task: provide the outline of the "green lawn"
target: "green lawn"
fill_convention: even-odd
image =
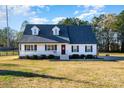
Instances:
[[[9,56],[14,55],[18,55],[18,51],[0,51],[0,56]]]
[[[0,57],[0,87],[24,87],[54,87],[54,88],[58,87],[62,88],[62,87],[66,88],[75,87],[75,88],[80,87],[102,87],[100,88],[107,87],[114,87],[112,88],[119,87],[124,87],[124,61],[112,62],[113,61],[109,62],[105,61],[106,62],[101,61],[97,62],[93,61],[85,61],[87,62],[81,61],[67,61],[69,62],[64,61],[60,61],[40,60],[34,60],[18,59],[18,56],[4,56]]]

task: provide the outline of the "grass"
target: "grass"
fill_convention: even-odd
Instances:
[[[9,56],[14,55],[18,55],[18,51],[0,51],[0,56]]]
[[[82,61],[67,61],[69,62],[64,61],[60,61],[40,60],[34,60],[18,59],[18,56],[3,56],[5,57],[0,57],[0,87],[9,87],[13,88],[18,87],[34,87],[32,88],[39,87],[45,88],[47,87],[51,88],[52,87],[57,88],[55,87],[64,88],[62,87],[66,88],[75,87],[73,88],[85,87],[87,88],[92,87],[98,87],[96,88],[102,87],[100,88],[107,87],[113,87],[111,88],[120,87],[124,87],[124,61],[113,62],[105,61],[106,62],[101,61],[97,62],[93,61],[86,61],[88,62]]]

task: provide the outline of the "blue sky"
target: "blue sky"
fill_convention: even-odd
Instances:
[[[56,24],[59,20],[64,19],[67,17],[76,17],[81,19],[82,20],[86,20],[91,21],[91,19],[95,16],[99,16],[101,14],[105,14],[112,13],[119,14],[123,9],[124,11],[124,5],[109,5],[105,6],[101,5],[94,6],[90,5],[85,6],[81,5],[80,6],[74,5],[76,6],[68,5],[56,5],[58,6],[52,5],[54,6],[8,6],[9,14],[9,26],[12,28],[16,30],[20,30],[20,27],[23,21],[26,20],[30,22],[30,23],[39,24]],[[6,26],[5,13],[5,6],[0,6],[0,28],[2,28]]]

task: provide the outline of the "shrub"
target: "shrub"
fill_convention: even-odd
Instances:
[[[38,59],[38,56],[37,55],[33,55],[32,58],[34,59]]]
[[[50,55],[49,54],[48,59],[54,59],[56,57],[54,55]]]
[[[19,59],[24,59],[26,57],[23,56],[19,56]]]
[[[60,56],[55,56],[55,59],[60,59]]]
[[[74,54],[70,57],[73,59],[77,59],[81,57],[77,54]]]
[[[47,59],[47,56],[46,55],[42,55],[41,54],[40,59]]]
[[[72,55],[69,55],[69,59],[72,59]]]
[[[25,57],[26,59],[30,59],[30,56],[26,55]]]
[[[87,55],[86,58],[89,59],[93,59],[95,57],[92,55]]]
[[[106,56],[111,56],[108,54],[106,54]]]
[[[85,58],[85,55],[81,54],[83,55],[80,55],[80,58],[83,59]]]

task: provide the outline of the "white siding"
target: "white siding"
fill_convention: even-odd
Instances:
[[[89,55],[87,54],[97,55],[97,45],[95,44],[72,44],[68,45],[68,50],[67,48],[68,55],[76,54],[80,54]],[[71,46],[73,45],[78,45],[79,47],[79,52],[72,52]],[[85,52],[85,46],[87,46],[88,45],[92,45],[93,49],[93,51],[91,52]]]
[[[23,56],[30,55],[28,56],[37,55],[39,56],[43,54],[47,55],[51,55],[49,54],[60,56],[61,54],[61,45],[65,44],[66,46],[66,55],[79,54],[83,54],[87,55],[88,54],[97,55],[97,45],[95,44],[72,44],[58,43],[34,43],[36,44],[31,43],[29,44],[28,42],[27,45],[38,45],[37,46],[37,51],[25,51],[24,49],[24,45],[26,45],[26,44],[21,44],[21,50],[19,50],[20,57],[21,56]],[[57,52],[53,51],[45,51],[45,44],[49,45],[47,44],[52,45],[57,45]],[[93,49],[93,51],[91,52],[85,52],[85,45],[92,45]],[[71,46],[73,45],[78,45],[79,47],[79,52],[72,52]]]
[[[57,43],[45,43],[39,44],[41,43],[33,44],[34,43],[30,44],[32,43],[28,44],[27,45],[37,45],[37,51],[25,51],[24,49],[24,45],[25,45],[27,44],[21,44],[21,48],[22,47],[20,52],[20,56],[23,56],[30,55],[28,56],[37,55],[39,56],[43,54],[48,55],[52,54],[55,55],[59,56],[61,53],[61,45],[63,44]],[[57,45],[57,51],[56,52],[51,50],[52,51],[45,51],[45,44],[48,45]]]

